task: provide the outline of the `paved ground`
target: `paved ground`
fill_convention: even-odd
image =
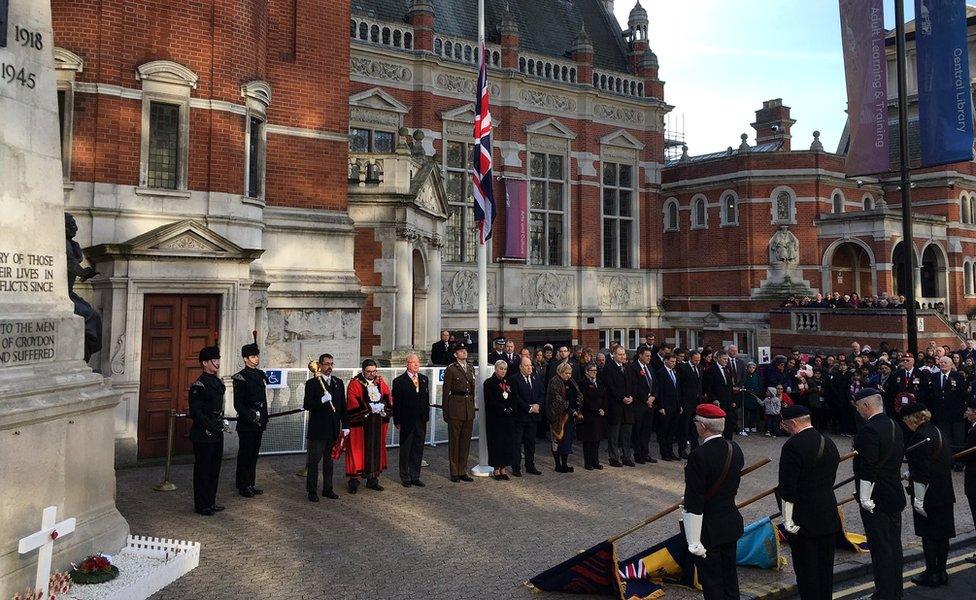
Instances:
[[[682,492],[681,463],[669,463],[589,472],[581,469],[579,452],[572,458],[578,469],[572,474],[553,473],[551,456],[538,460],[545,474],[502,482],[484,479],[454,485],[447,479],[446,446],[426,450],[431,467],[424,470],[425,489],[403,489],[395,479],[384,476],[385,492],[362,491],[351,497],[337,484],[341,499],[311,504],[304,497],[304,481],[293,474],[304,464],[301,456],[262,457],[257,481],[267,492],[258,499],[241,499],[233,490],[233,461],[225,461],[219,499],[228,509],[213,518],[192,514],[190,465],[175,466],[172,479],[180,489],[165,494],[151,490],[161,477],[161,467],[130,468],[118,472],[118,503],[134,534],[201,541],[203,550],[199,568],[157,595],[156,599],[323,598],[453,598],[516,599],[537,597],[521,585],[524,580],[675,501]],[[743,499],[774,485],[781,439],[740,438],[748,464],[768,455],[774,462],[744,479],[739,496]],[[623,558],[676,532],[677,516],[666,518],[621,541],[618,554]],[[743,591],[775,587],[794,580],[789,566],[779,572],[740,568]],[[771,497],[743,510],[747,522],[777,511]],[[959,533],[973,532],[973,522],[965,502],[956,505]],[[869,561],[868,555],[838,553],[838,566]],[[852,503],[845,507],[849,530],[862,531]],[[700,597],[687,589],[669,588],[669,600]],[[909,526],[903,534],[906,547],[919,546]],[[843,452],[850,447],[850,439],[836,439]],[[842,465],[839,478],[850,475],[850,462]],[[390,475],[396,473],[396,452],[392,451]],[[961,497],[961,474],[956,475],[956,490]]]
[[[910,579],[924,569],[923,563],[916,563],[906,568],[904,583],[904,600],[943,600],[950,598],[961,600],[971,598],[976,594],[976,563],[969,561],[973,556],[972,548],[960,552],[950,553],[947,570],[949,574],[949,586],[934,588],[921,587],[911,583]],[[872,593],[874,589],[873,582],[867,577],[843,584],[834,596],[834,600],[852,600],[864,597]]]

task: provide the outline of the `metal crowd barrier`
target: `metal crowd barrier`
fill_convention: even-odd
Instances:
[[[293,454],[306,452],[305,433],[309,414],[303,408],[305,383],[311,376],[307,369],[283,369],[285,385],[268,390],[268,404],[269,420],[262,439],[261,455]],[[427,376],[431,384],[431,402],[427,445],[434,447],[447,441],[447,424],[443,421],[440,406],[444,367],[428,367],[421,369],[421,373]],[[187,418],[187,414],[171,410],[168,418],[166,459],[163,481],[153,487],[157,491],[172,491],[177,488],[170,480],[176,418]],[[335,369],[332,375],[341,378],[345,385],[359,373],[359,369]],[[392,380],[405,371],[401,368],[380,368],[379,373],[392,387]],[[399,433],[391,423],[386,444],[388,448],[399,447]],[[478,421],[480,415],[476,414],[472,438],[477,441]],[[478,370],[475,366],[475,380],[479,383]],[[229,417],[228,421],[236,421],[236,417]]]

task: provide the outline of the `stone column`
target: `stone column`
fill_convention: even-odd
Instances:
[[[399,234],[396,239],[394,257],[395,281],[395,307],[394,350],[410,348],[412,340],[413,279],[412,272],[412,243],[405,234]]]
[[[442,254],[443,242],[441,238],[435,236],[428,245],[428,292],[427,315],[427,341],[431,343],[440,339],[442,304]]]

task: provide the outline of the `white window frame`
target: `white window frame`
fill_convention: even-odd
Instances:
[[[468,193],[467,199],[471,199],[471,203],[464,202],[464,211],[473,215],[473,197],[471,188],[473,184],[470,174],[470,165],[466,163],[464,169],[448,166],[448,145],[452,143],[459,143],[464,145],[464,156],[470,158],[473,148],[473,139],[457,139],[451,138],[443,140],[442,145],[441,160],[443,179],[445,188],[448,211],[448,221],[453,208],[462,205],[450,201],[450,195],[447,188],[450,173],[464,173],[461,180],[465,182],[465,189]],[[474,264],[477,256],[477,229],[466,227],[467,222],[462,228],[462,235],[474,237],[474,253],[470,261],[465,258],[466,250],[470,243],[466,236],[462,238],[460,247],[461,251],[461,261],[454,260],[455,257],[448,255],[446,250],[443,251],[443,261],[453,264]],[[488,256],[491,256],[490,247]],[[447,226],[445,221],[445,231]]]
[[[64,107],[60,125],[63,131],[61,142],[62,177],[64,182],[69,182],[71,175],[73,135],[73,112],[75,83],[76,75],[83,72],[84,62],[80,56],[60,47],[55,47],[53,51],[57,83],[57,92],[64,92]]]
[[[539,147],[538,140],[535,147],[527,151],[526,171],[529,189],[529,246],[528,250],[529,264],[536,266],[570,266],[567,259],[568,237],[568,212],[569,174],[570,164],[568,152],[564,154]],[[542,262],[532,262],[532,246],[531,225],[533,213],[544,215],[543,237],[544,245]],[[553,219],[557,219],[561,226],[560,248],[557,249],[560,264],[553,264],[549,261],[552,254],[548,238],[549,226]],[[561,206],[559,210],[549,208],[548,187],[550,183],[560,184],[562,188]],[[533,208],[531,199],[532,195],[532,186],[533,182],[543,182],[546,191],[543,203],[543,208]],[[533,176],[531,172],[532,159],[535,154],[544,156],[544,164],[547,172],[543,178]],[[560,157],[562,161],[562,179],[554,179],[549,176],[548,169],[550,157]]]
[[[975,219],[973,213],[973,205],[967,192],[963,191],[960,195],[960,222],[963,224],[973,224]]]
[[[865,194],[862,198],[862,210],[867,211],[874,210],[876,207],[876,203],[874,197],[870,194]]]
[[[142,82],[142,104],[139,187],[137,193],[184,196],[188,197],[189,133],[190,127],[190,95],[197,86],[198,76],[187,67],[171,61],[160,60],[141,64],[136,68],[136,79]],[[178,140],[178,165],[176,189],[148,187],[148,167],[150,132],[150,106],[155,102],[176,105],[179,109],[180,116]]]
[[[662,212],[663,230],[666,232],[671,232],[680,231],[680,204],[677,198],[672,197],[667,199],[664,204]],[[675,208],[675,217],[673,225],[670,221],[670,209],[673,205]]]
[[[702,194],[697,194],[691,199],[690,206],[690,229],[695,230],[704,229],[708,229],[708,201],[706,196]],[[697,216],[699,206],[702,206],[702,212],[703,220],[699,223]]]
[[[600,224],[600,265],[604,265],[603,212],[603,196],[604,192],[603,175],[603,163],[609,162],[631,166],[633,187],[632,194],[632,215],[631,219],[630,252],[632,260],[632,268],[639,268],[641,263],[640,245],[641,188],[640,154],[646,146],[625,129],[619,129],[600,138],[600,168],[599,172],[601,217]]]
[[[737,193],[733,190],[724,190],[720,196],[719,209],[720,207],[720,227],[731,227],[739,225],[739,199]],[[728,220],[726,200],[732,198],[733,214],[734,220]]]
[[[831,193],[830,198],[831,214],[843,214],[846,210],[846,198],[843,192],[839,189],[834,189]]]
[[[795,191],[791,188],[787,186],[777,186],[770,195],[771,223],[775,225],[787,225],[796,224],[797,202],[797,197]],[[778,198],[781,193],[786,193],[789,197],[789,210],[790,214],[788,219],[784,220],[778,218],[777,213],[777,204]]]
[[[264,201],[266,192],[267,138],[267,110],[271,101],[271,86],[267,81],[255,80],[242,85],[241,94],[245,101],[246,108],[245,121],[243,198]],[[260,119],[261,125],[257,162],[258,172],[257,176],[259,192],[256,196],[250,195],[250,185],[251,151],[250,146],[252,119]]]
[[[964,296],[970,296],[974,295],[973,283],[973,278],[974,274],[973,269],[976,264],[970,259],[966,258],[963,262]]]
[[[600,227],[601,235],[601,264],[605,268],[619,268],[628,269],[637,268],[640,262],[639,251],[639,244],[635,238],[639,235],[637,226],[639,210],[639,166],[634,163],[609,159],[601,159],[599,176],[600,180],[600,195],[601,217]],[[618,184],[611,187],[618,192],[617,196],[618,208],[617,215],[607,215],[604,211],[604,203],[606,187],[603,177],[603,170],[607,164],[614,164],[616,169],[623,165],[631,168],[631,212],[629,217],[619,217],[619,191],[628,189],[619,186],[619,170],[618,173]],[[618,233],[617,243],[618,243],[616,260],[614,265],[606,265],[604,230],[605,225],[604,221],[609,218],[617,223]],[[627,221],[630,229],[630,265],[622,265],[620,260],[619,229]]]
[[[572,196],[572,166],[571,157],[572,143],[576,138],[576,134],[557,119],[551,117],[526,126],[526,143],[524,172],[529,188],[529,199],[528,216],[529,220],[528,263],[535,266],[546,266],[567,267],[571,265],[570,243],[571,215],[569,200]],[[540,265],[531,262],[531,223],[533,210],[531,206],[531,157],[533,153],[542,153],[562,156],[564,165],[562,211],[561,217],[562,225],[562,234],[559,265],[550,265],[549,260],[549,249],[547,244],[545,262]],[[547,220],[546,238],[548,238],[548,222]]]

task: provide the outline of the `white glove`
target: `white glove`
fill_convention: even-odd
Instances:
[[[703,515],[686,512],[682,511],[682,519],[684,526],[686,540],[688,544],[688,551],[692,554],[704,558],[706,555],[706,549],[701,543],[701,535],[703,523]]]
[[[350,431],[349,429],[342,429],[341,431],[342,435],[349,435]]]
[[[924,500],[928,485],[917,482],[913,482],[914,499],[913,502],[913,509],[923,517],[927,517],[927,513],[924,509]]]
[[[783,507],[784,527],[786,531],[792,534],[797,534],[801,528],[793,522],[794,504],[791,502],[783,501]]]
[[[872,515],[875,508],[875,503],[871,498],[875,484],[875,483],[867,481],[859,481],[859,502],[862,508]]]

